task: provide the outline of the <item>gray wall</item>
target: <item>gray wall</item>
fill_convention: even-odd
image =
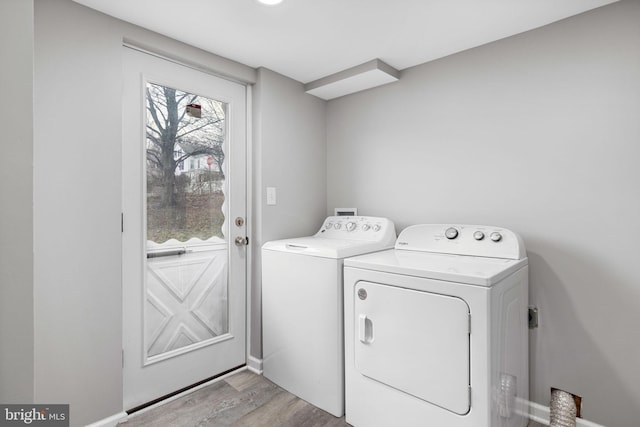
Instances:
[[[2,166],[0,170],[0,403],[29,403],[33,401],[33,340],[34,330],[33,307],[33,151],[33,1],[21,0],[1,0],[0,5],[0,27],[4,33],[0,40],[0,92],[4,96],[0,106],[0,126],[2,133],[0,140],[3,156]]]
[[[70,403],[72,424],[78,425],[120,412],[122,407],[121,342],[121,239],[120,232],[121,192],[121,129],[120,38],[110,27],[109,21],[85,9],[63,1],[35,1],[35,68],[34,187],[34,262],[35,360],[35,402]]]
[[[404,71],[399,82],[328,102],[328,213],[336,206],[357,206],[362,214],[387,216],[395,220],[399,230],[413,223],[475,223],[505,226],[521,234],[527,246],[530,263],[530,302],[540,307],[540,328],[530,334],[531,396],[535,402],[549,406],[549,387],[557,387],[583,396],[583,418],[610,426],[637,426],[640,403],[640,348],[637,329],[640,306],[640,273],[637,267],[640,256],[640,200],[638,196],[640,141],[640,2],[624,1],[542,28]]]
[[[261,359],[261,264],[260,249],[263,243],[272,240],[315,233],[323,221],[326,208],[326,148],[325,144],[326,102],[305,93],[302,84],[267,69],[261,68],[255,85],[253,127],[254,138],[253,155],[254,164],[253,173],[253,242],[251,324],[251,355]],[[277,205],[266,206],[266,187],[275,187],[277,191]]]
[[[120,245],[121,177],[121,52],[123,39],[205,69],[255,85],[253,109],[255,150],[253,157],[254,193],[252,246],[254,259],[253,275],[259,274],[259,249],[261,242],[277,238],[314,232],[321,223],[326,207],[325,102],[304,93],[303,85],[268,70],[255,70],[119,21],[66,0],[35,0],[35,176],[34,181],[35,219],[35,400],[40,401],[71,403],[73,425],[81,425],[113,415],[122,410],[121,333],[121,249]],[[251,354],[261,358],[260,319],[260,281],[253,287]],[[267,207],[262,195],[266,186],[278,187],[278,205]]]

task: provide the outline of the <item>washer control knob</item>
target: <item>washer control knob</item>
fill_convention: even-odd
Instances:
[[[371,227],[369,224],[365,224],[362,226],[362,230],[364,231],[368,231]]]
[[[356,223],[354,222],[348,222],[346,225],[346,230],[350,232],[356,229]]]
[[[455,239],[458,235],[458,230],[452,226],[445,231],[445,234],[446,238],[451,240]]]
[[[373,227],[373,231],[376,232],[380,231],[381,227],[379,224],[375,224]]]
[[[502,235],[498,232],[492,232],[490,235],[490,239],[495,242],[498,242],[502,239]]]
[[[473,235],[474,239],[479,241],[484,239],[485,236],[483,232],[481,231],[475,231]]]
[[[336,223],[334,226],[334,228],[338,230],[341,229],[342,225],[341,223]]]
[[[329,222],[326,225],[326,229],[331,229],[333,227],[333,223]]]

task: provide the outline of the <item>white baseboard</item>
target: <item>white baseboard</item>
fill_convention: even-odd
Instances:
[[[533,402],[529,402],[529,416],[530,420],[531,420],[544,425],[550,425],[550,408],[546,406]],[[580,418],[576,418],[576,427],[605,427],[601,425],[581,418]]]
[[[249,355],[247,363],[247,368],[251,371],[259,375],[262,375],[263,371],[263,364],[262,359],[259,359]]]
[[[128,415],[125,411],[120,413],[116,414],[98,421],[87,425],[86,427],[114,427],[120,422],[126,420]]]

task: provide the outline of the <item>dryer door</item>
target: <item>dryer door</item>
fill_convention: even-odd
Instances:
[[[354,287],[355,312],[354,327],[355,367],[362,375],[460,415],[468,413],[470,409],[470,373],[469,306],[460,298],[362,281]]]

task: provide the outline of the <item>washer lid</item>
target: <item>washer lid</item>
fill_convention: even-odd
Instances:
[[[263,250],[277,251],[318,257],[338,259],[386,249],[393,247],[393,242],[375,242],[355,240],[347,240],[309,236],[268,242],[263,245]]]
[[[391,249],[385,251],[349,258],[344,261],[345,267],[352,267],[370,270],[427,278],[489,287],[528,264],[527,258],[517,260],[463,255],[456,255]]]
[[[396,238],[394,223],[386,218],[362,216],[331,216],[326,218],[320,229],[315,235],[311,236],[287,239],[268,242],[263,245],[263,250],[269,250],[300,254],[310,256],[338,259],[367,253],[392,248]]]

